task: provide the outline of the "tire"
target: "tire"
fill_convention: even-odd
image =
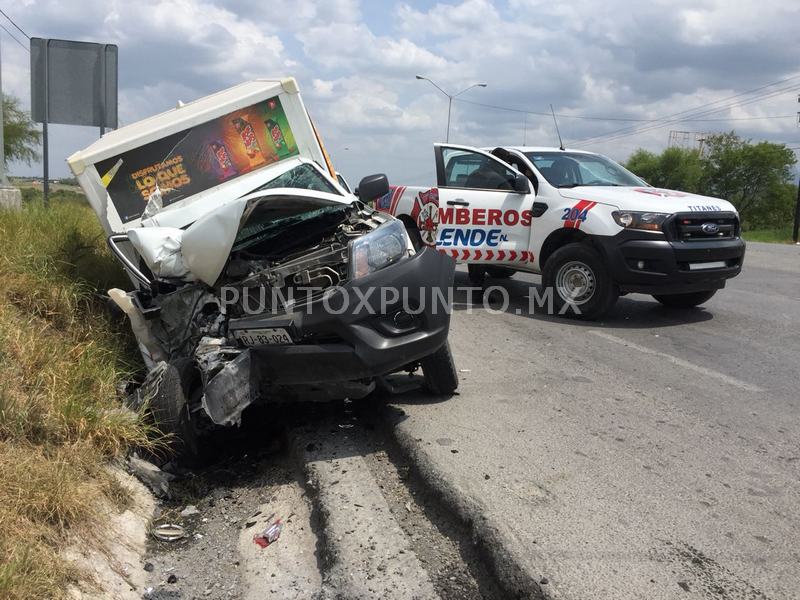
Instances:
[[[686,309],[695,307],[704,303],[710,299],[716,294],[717,290],[710,290],[697,292],[681,294],[661,295],[653,295],[653,298],[662,304],[668,307]]]
[[[486,267],[486,271],[489,277],[500,279],[510,278],[517,272],[512,269],[504,267],[494,266],[490,266]]]
[[[560,248],[551,255],[545,264],[542,277],[544,286],[552,289],[555,312],[560,316],[585,320],[595,320],[609,311],[620,296],[618,287],[611,277],[601,256],[591,247],[582,243],[571,243]],[[571,304],[574,308],[564,307]]]
[[[487,269],[486,267],[481,265],[475,264],[468,264],[468,275],[471,282],[473,286],[478,287],[482,287],[486,275]]]
[[[426,388],[433,394],[439,396],[449,396],[453,394],[458,387],[458,376],[452,355],[449,346],[447,342],[433,353],[421,359],[420,363],[422,367],[424,378]]]
[[[422,240],[421,235],[417,227],[413,225],[410,225],[404,221],[407,233],[412,244],[416,252],[418,252],[425,247],[425,245]]]
[[[198,400],[202,390],[202,380],[195,364],[190,359],[179,359],[170,363],[163,375],[158,389],[151,402],[151,411],[156,426],[163,433],[170,436],[169,447],[180,461],[191,461],[199,458],[199,446],[197,428],[191,417],[190,407],[192,402]]]

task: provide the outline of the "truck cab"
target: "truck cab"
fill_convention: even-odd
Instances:
[[[678,191],[655,188],[607,157],[591,152],[541,147],[499,147],[482,149],[449,144],[435,144],[436,188],[396,188],[377,205],[402,219],[413,232],[411,236],[468,265],[471,279],[479,285],[486,274],[505,277],[516,271],[542,274],[544,287],[552,289],[559,311],[568,304],[567,314],[592,320],[606,313],[623,293],[646,293],[667,306],[689,308],[707,301],[741,270],[745,250],[735,206],[725,200]]]

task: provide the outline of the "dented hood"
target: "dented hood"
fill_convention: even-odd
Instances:
[[[562,188],[558,190],[562,197],[577,200],[588,200],[604,204],[612,205],[622,210],[659,212],[672,214],[678,212],[726,211],[736,212],[735,207],[728,201],[712,197],[672,190],[644,186],[632,187],[590,186],[578,186],[573,188]]]
[[[190,280],[199,280],[210,286],[214,285],[220,276],[242,228],[247,222],[248,216],[258,207],[270,204],[276,219],[299,215],[329,206],[351,204],[352,198],[322,192],[288,189],[273,189],[267,194],[261,192],[234,200],[208,213],[183,230],[181,235],[177,236],[173,228],[153,227],[130,230],[128,234],[131,242],[153,272],[164,277],[172,277]],[[172,254],[180,252],[180,260],[174,260],[174,264],[181,264],[182,272],[165,272],[161,263],[153,262],[167,253]]]

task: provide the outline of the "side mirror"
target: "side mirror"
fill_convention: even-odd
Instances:
[[[357,189],[359,198],[362,202],[369,203],[389,193],[390,190],[388,180],[385,174],[374,174],[363,178],[360,182]]]
[[[516,173],[513,184],[514,191],[518,193],[530,193],[530,183],[527,177],[520,173]]]

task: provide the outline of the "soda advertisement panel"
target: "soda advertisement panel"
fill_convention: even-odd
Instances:
[[[150,196],[158,185],[165,206],[265,166],[298,154],[297,144],[279,98],[274,97],[94,164],[123,223],[129,222],[141,217]]]

